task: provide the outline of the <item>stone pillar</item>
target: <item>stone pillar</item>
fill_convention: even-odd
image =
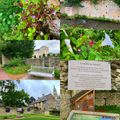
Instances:
[[[61,81],[61,120],[66,120],[69,115],[69,114],[71,111],[71,103],[72,91],[67,90],[67,86],[68,76],[68,63],[65,61],[61,61],[60,63],[61,73],[60,77]]]

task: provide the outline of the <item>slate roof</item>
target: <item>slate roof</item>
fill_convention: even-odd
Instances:
[[[32,104],[40,102],[48,101],[46,100],[50,99],[48,98],[52,96],[53,98],[53,95],[51,94],[47,94],[49,95],[45,95],[39,98],[37,99],[39,100],[34,101]]]

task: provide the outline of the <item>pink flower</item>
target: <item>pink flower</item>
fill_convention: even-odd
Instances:
[[[33,15],[32,18],[35,19],[36,17],[37,16]]]
[[[89,46],[92,47],[93,46],[95,42],[92,40],[89,42]]]

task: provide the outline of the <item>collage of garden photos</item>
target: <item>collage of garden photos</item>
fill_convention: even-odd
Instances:
[[[120,120],[120,0],[0,0],[0,120]]]

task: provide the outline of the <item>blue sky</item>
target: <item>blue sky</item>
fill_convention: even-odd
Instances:
[[[60,95],[60,81],[58,80],[21,80],[20,83],[17,83],[17,89],[22,90],[20,89],[24,89],[26,93],[27,92],[30,96],[32,96],[36,98],[43,96],[42,95],[42,94],[46,94],[44,95],[51,93],[53,93],[53,90],[54,84],[56,88],[59,95]]]
[[[49,52],[52,53],[60,53],[60,41],[58,40],[36,40],[35,43],[35,48],[33,49],[38,49],[42,47],[43,46],[47,46],[49,48]]]

